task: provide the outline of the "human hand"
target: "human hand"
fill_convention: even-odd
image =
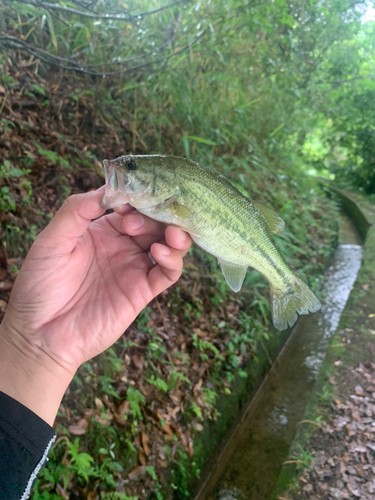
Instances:
[[[61,398],[78,367],[85,361],[105,350],[117,340],[148,302],[178,279],[182,271],[182,258],[190,247],[191,239],[185,232],[172,227],[167,227],[136,212],[128,205],[122,207],[115,213],[101,217],[105,210],[100,205],[103,194],[103,188],[97,191],[69,197],[47,228],[38,235],[27,256],[14,285],[4,320],[0,328],[0,389],[14,397],[9,391],[9,369],[15,376],[17,388],[15,398],[19,400],[20,385],[22,381],[30,388],[36,387],[34,396],[39,401],[31,404],[28,396],[26,405],[49,422],[53,421]],[[41,391],[42,380],[52,388],[43,398],[36,394]],[[51,412],[51,394],[54,390],[55,403]],[[157,265],[153,264],[148,256],[149,250]],[[44,399],[50,400],[45,409]],[[56,391],[56,384],[61,389]]]

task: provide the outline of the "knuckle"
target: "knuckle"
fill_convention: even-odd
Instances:
[[[71,195],[65,200],[64,205],[69,207],[74,206],[75,206],[81,197],[82,196],[78,194],[75,194]]]

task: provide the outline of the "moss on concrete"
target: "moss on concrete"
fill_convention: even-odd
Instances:
[[[173,496],[174,500],[186,499],[187,496],[194,499],[194,493],[198,492],[200,484],[199,477],[204,477],[214,466],[214,460],[220,452],[220,447],[224,446],[228,431],[236,425],[247,405],[254,395],[270,369],[270,358],[273,362],[293,330],[290,328],[282,332],[273,331],[268,340],[264,340],[264,344],[258,343],[256,357],[251,359],[243,369],[247,374],[246,379],[237,375],[233,385],[232,395],[219,395],[216,405],[219,415],[218,420],[207,422],[203,430],[194,441],[194,455],[193,462],[188,455],[179,457],[178,468],[172,471],[173,483],[179,485],[179,489],[174,492]]]

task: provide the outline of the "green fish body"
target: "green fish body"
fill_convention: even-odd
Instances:
[[[266,277],[271,286],[273,323],[277,329],[282,330],[295,323],[298,314],[306,314],[317,311],[320,307],[320,302],[294,271],[288,265],[271,240],[270,233],[280,233],[284,228],[284,222],[278,215],[265,207],[254,203],[237,190],[225,177],[213,169],[202,166],[190,160],[172,156],[152,155],[136,156],[131,155],[120,157],[114,160],[104,160],[107,187],[103,202],[104,207],[111,208],[128,202],[140,212],[151,218],[180,228],[189,233],[194,241],[202,248],[217,258],[228,285],[236,292],[240,291],[248,266],[254,268]]]

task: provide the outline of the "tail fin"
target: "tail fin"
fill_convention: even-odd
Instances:
[[[290,287],[281,290],[277,290],[271,287],[272,299],[272,317],[274,325],[278,330],[283,330],[295,323],[298,317],[297,313],[302,314],[306,314],[315,312],[319,310],[321,306],[320,302],[309,288],[303,282],[298,276],[293,275]]]

